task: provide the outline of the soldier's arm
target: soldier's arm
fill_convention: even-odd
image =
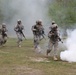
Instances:
[[[33,25],[31,29],[32,31],[36,31],[36,30]]]
[[[24,30],[24,26],[22,24],[22,30]]]
[[[16,25],[14,28],[14,31],[18,32],[16,31],[18,31],[18,27]]]
[[[52,35],[52,34],[51,30],[48,34],[49,39]]]
[[[14,28],[14,31],[16,31],[16,25]]]
[[[34,27],[33,25],[31,29],[33,32]]]

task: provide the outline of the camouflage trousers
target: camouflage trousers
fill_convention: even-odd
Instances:
[[[34,35],[34,47],[35,49],[38,48],[40,39],[40,37],[36,35]]]
[[[7,37],[6,35],[3,39],[3,43],[4,45],[7,41]]]
[[[53,53],[54,51],[53,55],[56,56],[57,56],[58,52],[58,41],[54,42],[50,39],[48,44],[47,55],[52,51],[50,50],[54,50]]]
[[[23,40],[23,35],[17,32],[16,35],[17,33],[18,42],[17,40],[18,46],[20,46]]]
[[[2,37],[2,35],[0,35],[0,45],[2,45],[6,43],[7,41],[7,36]]]
[[[0,37],[0,47],[2,44],[2,40],[3,42],[2,36],[1,34]]]

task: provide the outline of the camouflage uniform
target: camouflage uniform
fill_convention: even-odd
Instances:
[[[21,47],[21,43],[23,39],[24,35],[23,37],[22,31],[24,28],[24,27],[21,22],[21,20],[18,20],[17,22],[17,26],[13,29],[17,32],[16,33],[18,40],[17,44],[18,42],[18,47]]]
[[[2,25],[1,31],[0,29],[1,33],[1,37],[0,35],[1,39],[0,38],[1,42],[0,40],[2,46],[3,45],[7,42],[7,33],[6,24],[4,22]]]
[[[36,25],[32,26],[32,30],[34,37],[34,47],[36,50],[37,46],[38,48],[39,42],[41,39],[43,28],[42,24],[40,23],[43,23],[39,20],[40,21],[36,21]]]
[[[38,27],[40,40],[46,37],[44,37],[45,34],[44,29],[42,23],[41,19],[40,21],[39,19],[37,23]]]
[[[51,30],[48,34],[49,40],[47,52],[47,56],[51,51],[53,48],[54,51],[54,60],[57,60],[57,56],[56,58],[58,50],[58,43],[59,39],[58,35],[59,37],[58,32],[58,28],[57,24],[53,23],[55,24],[52,24],[51,28],[50,26]]]
[[[32,30],[34,37],[34,48],[36,49],[39,44],[39,38],[40,40],[39,36],[39,32],[37,22],[36,25],[32,26]]]
[[[0,46],[1,46],[3,41],[2,36],[2,25],[0,25]]]

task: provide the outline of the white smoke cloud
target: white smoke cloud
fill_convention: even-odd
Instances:
[[[60,53],[60,58],[61,58],[61,60],[63,60],[63,61],[68,61],[68,62],[76,62],[76,30],[73,30],[72,32],[70,31],[70,34],[68,36],[67,40],[66,41],[67,50],[66,50]],[[69,33],[69,32],[68,33]]]
[[[34,25],[36,20],[41,19],[42,19],[42,20],[45,25],[44,25],[45,27],[47,20],[48,22],[47,17],[47,0],[8,0],[8,2],[6,1],[3,2],[4,6],[3,7],[3,13],[5,17],[4,19],[6,22],[8,17],[10,14],[11,19],[10,17],[10,22],[6,23],[8,24],[9,32],[11,33],[9,33],[11,36],[16,34],[15,33],[13,29],[16,24],[17,20],[20,19],[21,19],[25,28],[25,31],[24,31],[27,37],[31,37],[32,35],[31,29],[32,25]]]

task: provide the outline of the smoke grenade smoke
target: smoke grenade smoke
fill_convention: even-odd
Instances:
[[[76,30],[73,31],[69,33],[71,34],[69,34],[67,39],[66,42],[67,50],[64,51],[60,53],[60,56],[61,60],[71,62],[76,62]]]

